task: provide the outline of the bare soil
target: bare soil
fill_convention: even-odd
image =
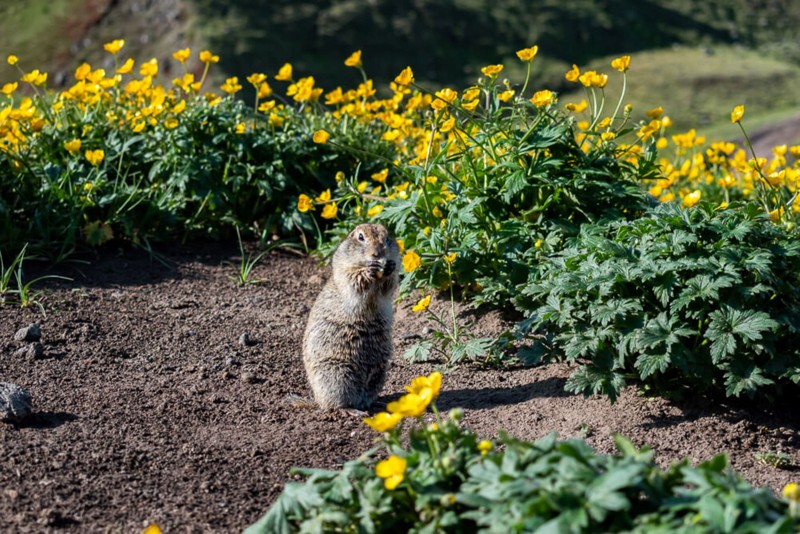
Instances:
[[[21,424],[0,423],[0,532],[136,532],[152,521],[168,532],[237,532],[259,518],[280,493],[292,466],[336,467],[373,446],[377,435],[353,416],[288,407],[283,400],[288,393],[309,396],[299,348],[308,311],[327,274],[315,259],[278,252],[267,255],[254,271],[258,284],[239,287],[229,277],[236,273],[236,247],[227,243],[161,249],[165,265],[136,250],[106,250],[88,264],[76,263],[57,268],[58,274],[70,276],[72,281],[50,279],[37,284],[46,316],[36,307],[0,306],[0,381],[16,383],[31,392],[35,414]],[[796,466],[800,461],[800,415],[795,405],[779,404],[773,408],[704,399],[676,401],[645,397],[629,386],[615,405],[600,397],[586,399],[563,392],[569,366],[557,364],[531,368],[485,368],[472,363],[446,373],[438,406],[444,410],[459,406],[465,409],[464,423],[483,436],[493,437],[502,429],[519,438],[533,439],[554,431],[562,437],[583,437],[600,451],[612,452],[612,432],[621,432],[639,445],[651,444],[663,465],[686,456],[697,462],[726,451],[735,469],[753,484],[777,490],[799,477]],[[414,298],[397,303],[395,341],[399,354],[430,328],[423,315],[410,312]],[[432,371],[434,364],[410,364],[397,357],[380,402],[398,397],[412,377]],[[41,324],[43,355],[26,354],[26,343],[13,340],[15,331],[33,322]],[[465,313],[479,333],[495,333],[509,326],[498,312]],[[795,465],[780,470],[759,462],[754,453],[785,453]]]

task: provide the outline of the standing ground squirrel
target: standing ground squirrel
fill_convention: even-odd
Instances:
[[[304,336],[303,359],[307,375],[317,403],[322,409],[345,408],[366,410],[376,398],[383,385],[393,352],[391,333],[393,318],[393,297],[398,285],[399,246],[382,225],[362,224],[355,228],[337,248],[332,258],[332,274],[318,296],[310,313]]]

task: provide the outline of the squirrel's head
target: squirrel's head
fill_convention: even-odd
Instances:
[[[342,255],[346,258],[357,263],[363,267],[374,271],[378,278],[394,273],[400,260],[399,247],[396,240],[392,237],[384,226],[376,224],[361,224],[352,230],[337,251],[337,255]]]

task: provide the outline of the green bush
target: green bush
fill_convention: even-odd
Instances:
[[[381,455],[375,449],[344,465],[341,470],[297,469],[306,481],[289,483],[265,516],[246,530],[246,534],[305,532],[415,532],[419,533],[522,532],[687,532],[792,533],[800,526],[790,507],[766,489],[755,489],[728,469],[724,454],[693,467],[684,459],[663,470],[654,463],[652,450],[638,449],[622,436],[615,436],[618,452],[612,455],[598,454],[581,440],[558,441],[553,433],[531,443],[502,436],[498,444],[483,440],[459,426],[461,411],[457,409],[442,418],[433,406],[436,422],[425,426],[415,420],[406,446],[402,445],[400,428],[405,420],[418,418],[436,393],[413,386],[429,376],[415,379],[409,393],[367,422],[377,430],[386,431],[384,441],[390,456],[378,462]]]
[[[606,226],[584,225],[579,236],[562,251],[545,259],[522,289],[516,305],[529,316],[519,329],[532,342],[519,353],[529,364],[540,359],[563,359],[581,364],[567,382],[567,390],[588,394],[603,393],[615,400],[627,377],[633,377],[663,393],[690,388],[695,391],[724,390],[727,396],[751,395],[771,396],[788,384],[800,382],[800,243],[795,235],[773,225],[756,206],[748,205],[718,211],[707,205],[686,209],[674,204],[665,204],[637,220],[616,222]]]

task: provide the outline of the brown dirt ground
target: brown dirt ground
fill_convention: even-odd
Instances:
[[[235,273],[236,246],[208,245],[163,249],[166,266],[140,251],[106,250],[87,264],[76,263],[58,268],[73,281],[47,280],[37,284],[46,317],[36,307],[0,306],[0,381],[15,382],[33,395],[35,415],[24,425],[0,424],[0,532],[134,532],[155,521],[167,532],[234,532],[257,520],[279,494],[292,466],[334,467],[372,447],[376,434],[354,417],[288,407],[283,400],[287,393],[309,396],[301,361],[300,344],[307,313],[326,275],[316,260],[278,252],[270,254],[255,268],[260,284],[239,287],[228,278]],[[501,428],[518,437],[532,439],[554,431],[562,437],[583,437],[600,451],[612,451],[611,432],[622,432],[637,444],[654,446],[663,465],[686,455],[696,462],[727,451],[734,467],[753,484],[777,489],[800,477],[796,467],[778,469],[758,463],[755,452],[784,453],[800,464],[800,416],[795,406],[778,405],[771,411],[741,403],[724,403],[701,400],[677,402],[644,397],[629,387],[614,406],[602,397],[585,399],[562,391],[570,367],[560,364],[531,368],[488,369],[468,364],[446,373],[438,407],[444,410],[458,406],[465,408],[465,424],[483,436],[494,437]],[[395,338],[399,354],[429,327],[424,317],[411,312],[412,298],[397,304]],[[409,364],[397,358],[380,401],[398,397],[411,377],[433,370],[434,364]],[[41,323],[44,356],[36,359],[17,353],[23,344],[13,340],[14,331],[33,322]],[[477,331],[495,333],[506,326],[497,312],[475,314]],[[238,340],[246,332],[253,342],[243,346]]]

